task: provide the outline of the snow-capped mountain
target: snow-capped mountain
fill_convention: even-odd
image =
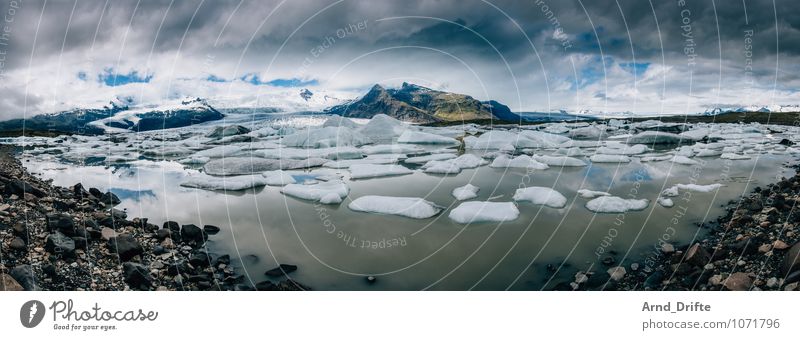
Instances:
[[[331,91],[304,88],[300,90],[296,89],[288,89],[284,90],[259,93],[253,93],[222,98],[216,98],[209,100],[211,105],[222,110],[235,110],[246,111],[256,109],[268,109],[272,111],[290,112],[321,111],[329,107],[339,105],[347,102],[355,98],[356,94],[354,93]]]
[[[22,119],[16,119],[0,122],[0,132],[14,134],[47,132],[54,133],[101,134],[109,132],[132,131],[143,131],[186,126],[214,120],[223,119],[223,115],[204,100],[199,98],[191,98],[169,101],[159,105],[135,105],[132,99],[119,97],[98,108],[83,108],[38,115]]]
[[[743,106],[721,107],[715,107],[707,109],[701,114],[706,115],[716,115],[724,113],[735,112],[770,112],[774,113],[785,112],[800,112],[800,105],[773,105],[763,106],[751,105],[749,106]]]

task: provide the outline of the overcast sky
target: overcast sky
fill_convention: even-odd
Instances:
[[[395,1],[385,0],[201,1],[3,1],[3,13],[0,47],[3,94],[0,98],[0,119],[103,104],[118,96],[146,104],[187,96],[206,97],[221,106],[262,105],[280,94],[294,94],[303,88],[345,96],[358,96],[376,83],[394,87],[405,81],[503,102],[516,111],[570,110],[629,111],[640,113],[693,113],[711,106],[798,104],[800,79],[800,8],[794,0],[758,1],[655,1],[633,0],[606,1],[538,0],[499,1],[447,0]]]

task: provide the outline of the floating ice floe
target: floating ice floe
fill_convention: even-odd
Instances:
[[[662,197],[658,197],[657,199],[657,203],[662,206],[667,208],[675,206],[674,205],[674,203],[672,199],[670,198]]]
[[[378,114],[371,118],[370,121],[358,130],[362,134],[370,138],[373,142],[386,141],[390,141],[394,138],[402,134],[407,128],[405,124],[396,119],[383,114]]]
[[[630,158],[628,156],[622,155],[595,154],[590,157],[590,161],[594,163],[625,163],[630,162]]]
[[[184,147],[176,146],[166,146],[160,147],[149,148],[143,151],[143,155],[149,157],[178,157],[185,156],[195,153],[192,150]]]
[[[708,136],[711,132],[711,129],[707,128],[698,128],[700,129],[695,129],[683,132],[679,134],[679,136],[685,139],[689,140],[698,141],[702,140]]]
[[[644,156],[639,158],[641,163],[642,162],[653,162],[664,161],[673,159],[673,155],[660,155],[656,156]]]
[[[747,155],[743,155],[732,153],[722,153],[720,156],[721,159],[738,160],[746,160],[751,158],[751,157]]]
[[[274,186],[282,186],[296,183],[295,179],[292,175],[285,171],[281,170],[272,171],[266,172],[262,174],[265,179],[267,185]]]
[[[242,151],[242,147],[237,145],[223,145],[200,151],[197,152],[192,156],[197,157],[207,157],[212,158],[229,157],[234,156],[238,153]]]
[[[284,136],[281,142],[283,145],[293,147],[315,148],[345,146],[358,146],[370,143],[370,139],[360,133],[353,130],[347,127],[324,127],[320,128],[309,128],[302,130],[290,135]]]
[[[497,130],[493,130],[484,133],[478,137],[472,136],[468,136],[464,138],[465,148],[469,149],[484,150],[501,150],[512,151],[518,148],[538,148],[555,146],[552,141],[545,142],[541,140],[532,140],[520,134],[507,131]]]
[[[289,184],[281,188],[281,192],[286,195],[306,200],[317,201],[324,204],[336,204],[341,202],[349,193],[349,188],[343,181],[336,181],[322,182],[310,185],[298,184]]]
[[[449,218],[458,223],[464,224],[482,222],[496,222],[511,221],[519,218],[519,211],[513,202],[485,202],[471,201],[461,203],[459,206],[450,211]]]
[[[500,155],[488,166],[495,168],[522,168],[540,170],[544,170],[549,168],[548,164],[541,163],[526,155],[522,155],[515,157],[512,159],[505,155]]]
[[[405,163],[416,164],[422,164],[426,163],[430,161],[439,160],[445,160],[452,159],[458,157],[452,153],[437,153],[435,154],[427,155],[425,156],[411,157],[404,160]]]
[[[417,131],[407,130],[399,136],[397,143],[422,144],[460,144],[456,139],[449,137],[442,136],[430,133],[423,132]]]
[[[317,158],[312,158],[299,160],[295,159],[268,159],[253,157],[227,157],[210,161],[204,165],[203,169],[208,175],[223,176],[240,175],[258,173],[275,170],[283,170],[307,168],[320,166],[328,161],[327,159]]]
[[[723,155],[721,150],[703,149],[697,149],[695,155],[697,157],[710,157],[719,156]]]
[[[180,184],[180,186],[191,188],[195,188],[209,190],[222,190],[235,191],[248,189],[256,187],[261,187],[267,185],[266,179],[259,175],[246,175],[238,176],[216,177],[203,174],[198,174],[189,177]]]
[[[200,164],[201,165],[206,163],[211,160],[210,159],[209,157],[204,157],[192,156],[179,160],[178,162],[182,164],[189,165],[196,165]]]
[[[471,154],[465,154],[456,158],[442,161],[430,161],[421,167],[427,173],[450,174],[458,174],[462,169],[475,168],[488,163],[489,162]]]
[[[557,191],[546,187],[529,187],[525,188],[521,188],[517,189],[513,197],[514,200],[518,202],[523,201],[527,201],[536,204],[543,205],[554,208],[563,208],[567,202],[567,198]]]
[[[441,212],[442,208],[431,202],[421,198],[411,197],[396,197],[386,196],[371,195],[360,197],[352,201],[347,207],[354,211],[395,215],[418,219],[423,219],[432,217]]]
[[[601,128],[597,126],[586,126],[588,127],[577,128],[569,131],[568,136],[574,139],[600,139],[606,135],[605,129]]]
[[[558,156],[538,155],[534,155],[533,159],[541,163],[547,164],[549,166],[572,167],[570,166],[586,166],[587,164],[585,161],[575,158],[567,156]]]
[[[691,184],[676,184],[671,187],[666,189],[662,191],[662,196],[673,197],[679,195],[679,190],[686,190],[705,193],[711,192],[723,186],[722,184],[718,183],[705,185]]]
[[[596,191],[585,189],[580,189],[576,192],[578,193],[580,197],[585,198],[589,198],[587,199],[603,196],[610,196],[609,192]]]
[[[592,199],[586,203],[586,208],[593,212],[604,213],[621,213],[633,210],[643,210],[648,207],[649,201],[646,199],[626,199],[614,196],[602,196]]]
[[[400,165],[392,164],[385,165],[383,164],[355,164],[350,166],[351,179],[361,179],[378,177],[393,176],[405,175],[413,173],[413,171]]]
[[[252,155],[263,158],[278,159],[292,159],[321,158],[326,158],[334,160],[349,159],[359,159],[364,156],[364,152],[360,149],[350,146],[343,146],[339,147],[334,147],[313,149],[307,148],[285,148],[255,150]]]
[[[353,165],[362,164],[391,164],[399,162],[397,158],[381,157],[368,157],[361,159],[352,159],[337,161],[332,161],[324,163],[323,166],[330,168],[343,169],[348,168]]]
[[[345,117],[334,115],[327,119],[322,125],[322,127],[345,127],[355,129],[361,127],[357,123]]]
[[[695,160],[693,160],[685,156],[679,155],[674,155],[676,156],[672,157],[671,162],[678,164],[687,165],[694,165],[699,164],[699,162]]]
[[[418,146],[413,145],[399,144],[380,144],[378,145],[370,145],[361,147],[362,152],[369,155],[376,154],[407,154],[418,153],[424,151],[423,149]]]
[[[475,186],[471,184],[466,184],[466,185],[453,189],[452,194],[453,197],[460,201],[466,200],[474,198],[478,196],[479,187]]]
[[[642,144],[637,144],[628,146],[623,144],[610,144],[607,146],[598,148],[596,152],[599,154],[620,155],[632,155],[641,154],[646,152],[650,149],[648,147]]]
[[[679,143],[683,138],[679,135],[675,134],[666,132],[654,131],[644,131],[629,138],[628,141],[629,144],[675,144]]]

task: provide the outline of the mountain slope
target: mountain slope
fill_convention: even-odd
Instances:
[[[453,121],[497,119],[511,121],[519,120],[519,116],[511,112],[506,106],[494,101],[482,102],[466,95],[434,90],[413,84],[403,83],[400,89],[388,89],[376,84],[368,93],[358,100],[329,108],[324,112],[354,118],[371,118],[377,114],[385,114],[401,120],[419,123],[427,123]]]
[[[43,132],[93,135],[116,131],[142,131],[181,127],[224,118],[221,113],[209,105],[202,99],[196,98],[176,102],[172,104],[154,107],[131,108],[126,102],[113,101],[101,108],[91,109],[78,109],[48,114],[42,114],[24,119],[16,119],[0,122],[0,130],[4,135],[27,134],[35,134]]]

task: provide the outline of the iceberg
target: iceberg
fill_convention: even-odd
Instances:
[[[267,185],[266,179],[261,176],[257,175],[227,176],[229,177],[216,177],[203,174],[198,174],[189,177],[180,184],[181,187],[195,188],[207,190],[220,190],[237,191],[257,187],[261,187]]]
[[[442,208],[433,203],[421,198],[411,197],[395,197],[387,196],[370,195],[360,197],[352,201],[347,207],[354,211],[384,214],[396,215],[419,219],[431,218],[441,212]]]
[[[623,155],[613,155],[599,154],[595,154],[590,157],[590,161],[594,163],[625,163],[630,162],[630,157]]]
[[[485,202],[471,201],[461,203],[459,206],[450,211],[449,218],[458,223],[465,224],[481,222],[496,222],[511,221],[519,218],[519,211],[513,202]]]
[[[407,128],[405,124],[396,119],[383,114],[377,114],[370,119],[370,121],[358,130],[362,134],[368,137],[373,141],[389,141],[398,136]]]
[[[667,208],[675,206],[674,205],[674,203],[672,199],[664,197],[661,197],[657,198],[657,203],[662,206]]]
[[[747,155],[743,155],[732,153],[722,153],[720,156],[721,159],[738,160],[746,160],[751,158],[751,157]]]
[[[306,200],[317,201],[321,203],[332,204],[338,203],[349,194],[349,188],[345,183],[337,180],[337,181],[322,182],[310,185],[298,184],[289,184],[281,188],[281,192],[286,195]],[[333,195],[339,196],[339,202],[333,202]],[[322,202],[324,197],[326,202]]]
[[[192,156],[197,157],[202,157],[215,158],[235,156],[238,153],[242,151],[242,147],[237,145],[223,145],[200,151],[197,152]]]
[[[347,127],[330,127],[310,128],[302,130],[290,135],[284,136],[281,142],[283,145],[292,147],[317,148],[343,146],[358,146],[370,143],[370,139],[360,133],[353,130]]]
[[[224,176],[241,175],[265,172],[265,171],[295,169],[307,168],[320,166],[329,160],[318,158],[311,158],[302,160],[288,159],[268,159],[253,157],[227,157],[213,160],[205,164],[203,168],[204,172],[210,175],[219,176]]]
[[[576,192],[578,193],[580,197],[589,199],[602,196],[610,196],[609,192],[596,191],[585,189],[580,189]]]
[[[526,155],[522,155],[515,157],[512,160],[505,155],[499,155],[490,165],[490,167],[497,168],[522,168],[540,170],[544,170],[549,168],[548,164],[541,163]]]
[[[296,183],[295,178],[287,172],[279,170],[272,171],[266,172],[262,174],[265,179],[266,184],[272,186],[283,186]]]
[[[451,193],[453,197],[460,201],[466,200],[474,198],[478,196],[479,187],[475,186],[471,184],[466,184],[466,185],[453,189],[452,193]]]
[[[682,138],[681,136],[676,134],[664,132],[656,131],[645,131],[630,137],[627,142],[630,144],[677,144],[681,142]]]
[[[567,198],[557,191],[547,187],[529,187],[525,188],[521,188],[517,189],[513,197],[514,201],[520,202],[521,201],[527,201],[536,204],[543,205],[554,208],[563,208],[567,202]]]
[[[357,123],[345,117],[334,115],[327,119],[322,125],[322,127],[345,127],[353,129],[360,127]]]
[[[395,144],[381,144],[375,145],[363,146],[361,149],[364,153],[369,155],[376,154],[394,154],[392,153],[402,154],[417,153],[425,151],[418,146],[413,145]]]
[[[458,174],[462,169],[473,168],[489,163],[488,162],[472,154],[465,154],[456,158],[447,160],[439,161],[434,160],[427,163],[421,167],[427,173],[452,174]]]
[[[411,157],[404,160],[405,163],[414,164],[422,164],[426,163],[430,161],[439,160],[445,160],[452,159],[458,157],[452,153],[437,153],[435,154],[427,155],[425,156]]]
[[[694,165],[699,164],[699,162],[695,160],[693,160],[685,156],[680,155],[676,155],[670,160],[674,163],[685,165]]]
[[[572,167],[570,166],[585,166],[588,164],[582,160],[575,158],[567,156],[558,156],[538,155],[534,155],[533,159],[541,163],[547,164],[549,166]]]
[[[446,137],[434,134],[423,132],[417,131],[407,130],[399,136],[397,143],[422,144],[460,144],[456,139],[450,137]]]
[[[350,166],[351,179],[361,179],[377,177],[406,175],[413,173],[413,171],[400,165],[392,164],[387,165],[379,164],[355,164]]]
[[[619,155],[632,155],[641,154],[646,152],[650,149],[645,145],[641,144],[629,145],[631,146],[620,144],[616,145],[612,143],[611,145],[603,147],[598,148],[596,152],[600,154]]]
[[[604,213],[622,213],[633,210],[644,210],[649,205],[649,201],[646,199],[626,199],[614,196],[602,196],[592,199],[586,203],[586,208],[593,212]]]

